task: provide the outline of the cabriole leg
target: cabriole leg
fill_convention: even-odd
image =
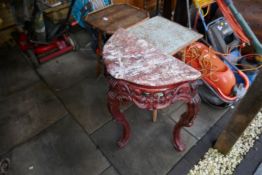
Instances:
[[[122,148],[127,145],[128,142],[130,137],[130,127],[128,122],[125,118],[124,114],[120,112],[120,101],[116,98],[117,96],[114,92],[110,91],[108,93],[108,107],[109,111],[118,124],[119,124],[123,127],[123,131],[122,136],[118,142],[117,143],[120,148]]]
[[[178,151],[184,151],[185,149],[185,145],[182,143],[181,138],[181,129],[184,127],[188,127],[192,126],[194,120],[199,110],[199,107],[200,99],[197,93],[194,93],[194,95],[192,98],[188,99],[187,106],[187,111],[181,115],[181,117],[179,121],[175,126],[173,132],[173,143],[175,147]]]

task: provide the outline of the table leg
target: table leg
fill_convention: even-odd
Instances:
[[[99,76],[101,72],[101,66],[102,68],[101,63],[102,57],[103,41],[103,32],[99,30],[98,31],[98,48],[97,52],[98,58],[96,66],[96,75]]]
[[[181,129],[184,127],[188,127],[192,126],[194,120],[199,110],[199,108],[200,98],[196,92],[195,92],[193,96],[191,97],[186,97],[189,98],[185,101],[187,101],[187,112],[181,115],[181,117],[179,121],[175,126],[173,132],[173,141],[175,148],[179,151],[184,151],[185,149],[185,145],[182,143],[180,135],[181,135]]]
[[[118,124],[122,125],[123,129],[122,137],[120,139],[117,143],[120,148],[122,148],[127,145],[128,142],[130,137],[131,132],[130,131],[130,127],[128,122],[125,118],[124,114],[120,112],[120,100],[117,99],[117,94],[114,92],[109,90],[108,95],[108,107],[109,111]]]
[[[156,122],[157,118],[157,110],[153,110],[152,114],[153,122]]]

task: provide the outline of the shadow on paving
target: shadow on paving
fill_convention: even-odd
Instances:
[[[228,108],[222,109],[217,109],[213,108],[202,102],[200,105],[200,110],[198,114],[191,127],[187,127],[186,130],[188,131],[198,139],[201,139],[216,122],[227,112]],[[179,121],[180,117],[180,115],[186,111],[186,105],[183,105],[175,111],[174,116],[173,113],[167,114],[168,115],[174,120],[177,122]]]
[[[71,117],[67,115],[67,116],[37,136],[26,143],[16,148],[6,155],[4,155],[11,159],[11,167],[9,171],[11,175],[25,175],[27,174],[36,175],[96,175],[101,173],[110,166],[108,162],[96,147],[91,141],[84,131]]]
[[[108,87],[104,77],[100,77],[99,79],[91,79],[87,78],[83,80],[75,85],[69,88],[62,91],[58,92],[58,95],[62,100],[66,107],[79,123],[81,125],[82,125],[87,132],[90,133],[94,132],[95,130],[99,128],[107,122],[112,119],[112,118],[107,108],[106,96]]]
[[[9,47],[5,46],[7,47],[1,47],[0,50],[0,76],[1,74],[0,83],[0,99],[18,91],[22,89],[24,89],[33,84],[40,81],[38,77],[35,73],[34,71],[26,61],[24,57],[17,47]]]
[[[42,83],[37,83],[21,91],[20,91],[1,100],[0,101],[0,109],[1,113],[0,118],[0,138],[1,142],[0,147],[0,154],[23,142],[37,134],[47,127],[63,117],[67,113],[64,108],[50,90]]]

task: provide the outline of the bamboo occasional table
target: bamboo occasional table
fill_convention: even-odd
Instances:
[[[130,101],[142,109],[155,110],[162,109],[179,100],[181,100],[187,103],[188,111],[182,115],[180,120],[175,126],[173,132],[173,142],[175,147],[178,151],[182,151],[186,148],[181,141],[180,134],[182,127],[187,127],[191,126],[193,121],[197,114],[199,109],[198,104],[200,100],[197,91],[197,85],[196,80],[201,76],[200,72],[182,62],[170,55],[161,49],[168,48],[167,46],[158,48],[154,43],[150,34],[145,31],[145,35],[141,35],[135,34],[135,31],[142,31],[141,28],[144,28],[153,21],[153,23],[163,22],[163,19],[168,25],[170,21],[157,17],[146,21],[129,30],[120,29],[108,40],[104,47],[103,53],[103,57],[106,68],[106,76],[109,83],[108,100],[108,107],[110,112],[117,122],[123,126],[123,134],[118,143],[119,147],[124,147],[128,142],[131,133],[129,123],[119,109],[121,102]],[[188,44],[200,36],[192,31],[193,34],[187,40]],[[174,48],[182,45],[178,43]],[[186,47],[185,43],[181,44]],[[169,48],[166,52],[170,52]]]
[[[127,28],[139,23],[143,21],[144,20],[149,18],[149,15],[147,11],[135,7],[127,4],[113,4],[102,9],[89,14],[86,16],[85,21],[93,27],[98,30],[98,56],[101,57],[102,55],[103,41],[103,33],[110,35],[112,35],[117,29],[122,28]],[[101,60],[98,60],[97,68],[97,72],[100,72],[100,66],[99,61]]]

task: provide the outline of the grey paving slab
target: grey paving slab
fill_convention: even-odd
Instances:
[[[217,121],[215,125],[218,127],[222,128],[223,129],[229,124],[230,120],[232,117],[232,116],[236,109],[236,107],[233,108],[235,109],[229,108],[227,112],[225,112],[227,113],[222,116],[224,117],[222,117]]]
[[[33,70],[26,61],[23,55],[19,52],[18,48],[14,47],[1,47],[0,50],[0,98],[3,96],[7,96],[32,84],[38,81],[39,81],[39,79]]]
[[[41,75],[53,89],[57,91],[68,88],[69,87],[73,85],[77,82],[87,77],[96,77],[95,73],[96,69],[96,59],[94,54],[85,54],[82,52],[69,52],[40,66],[37,70]]]
[[[66,106],[67,108],[85,129],[89,133],[93,132],[107,122],[112,118],[108,111],[107,106],[106,100],[107,84],[104,78],[101,77],[100,79],[85,79],[74,86],[65,90],[61,91],[58,93],[60,97]]]
[[[192,165],[192,167],[200,161],[200,159],[202,159],[204,155],[208,150],[208,149],[212,147],[217,139],[222,129],[215,126],[213,126],[208,132],[208,133],[199,140],[191,149],[183,158],[184,159]]]
[[[10,174],[13,175],[98,175],[103,172],[106,168],[110,166],[108,162],[105,158],[92,142],[88,136],[82,128],[78,125],[75,122],[70,116],[66,116],[66,117],[58,122],[54,125],[49,128],[38,136],[26,143],[16,148],[10,153],[6,156],[11,159],[11,165]]]
[[[192,166],[186,159],[182,159],[182,160],[178,162],[175,166],[168,174],[169,175],[187,175]]]
[[[183,102],[179,101],[177,101],[177,102],[171,105],[166,108],[162,109],[158,111],[161,115],[167,116],[171,116],[172,114],[177,113],[177,111],[183,104]]]
[[[119,175],[119,173],[117,173],[117,172],[112,166],[107,169],[102,173],[100,174],[103,175]]]
[[[186,128],[189,132],[197,138],[199,139],[204,136],[209,129],[225,114],[228,109],[218,109],[212,108],[204,103],[201,103],[200,106],[200,111],[198,115],[194,121],[194,123],[192,127]],[[180,115],[184,112],[186,111],[186,105],[184,104],[176,111],[169,116],[176,121],[177,121],[180,119]]]
[[[1,140],[0,149],[0,154],[4,152],[18,144],[25,141],[38,133],[66,115],[67,112],[50,90],[42,83],[38,83],[24,90],[19,92],[0,100],[0,112],[1,110],[0,119],[0,142]]]
[[[253,147],[249,151],[241,162],[237,167],[234,173],[234,175],[250,175],[254,174],[257,168],[262,161],[262,144],[260,142],[256,141]]]
[[[254,174],[255,175],[261,175],[262,173],[262,161],[259,166],[257,168]]]
[[[132,131],[130,142],[125,148],[119,149],[115,143],[121,134],[121,128],[114,120],[105,125],[94,133],[91,136],[95,142],[118,171],[124,175],[129,175],[139,174],[143,175],[148,174],[152,175],[157,174],[166,174],[182,157],[195,143],[196,139],[189,134],[184,129],[182,132],[182,138],[187,146],[187,150],[183,152],[177,152],[172,145],[172,131],[175,123],[168,117],[159,116],[157,122],[152,123],[151,112],[137,108],[136,106],[131,106],[125,113],[130,123]]]

